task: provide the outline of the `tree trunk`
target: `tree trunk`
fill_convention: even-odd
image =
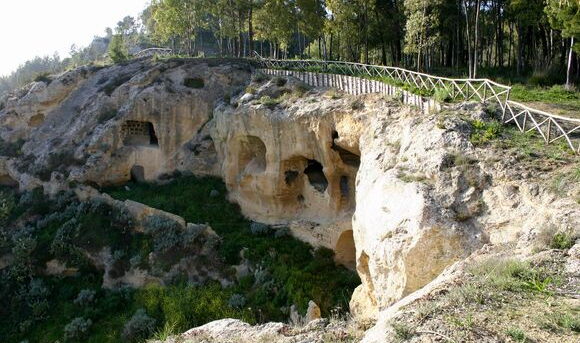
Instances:
[[[472,78],[473,76],[473,67],[472,58],[470,30],[469,20],[468,9],[466,2],[466,0],[463,0],[463,3],[465,15],[466,25],[467,43],[468,57],[468,61],[469,77]]]
[[[523,37],[523,28],[519,25],[518,24],[517,31],[518,37],[517,58],[517,75],[520,76],[523,68],[523,59],[524,49],[523,44],[524,46]]]
[[[575,39],[574,37],[571,37],[571,41],[569,53],[568,58],[567,77],[566,84],[566,89],[570,90],[573,88],[572,85],[572,65],[573,51],[573,47]]]
[[[255,51],[254,44],[253,35],[254,37],[253,26],[253,4],[251,4],[248,13],[248,28],[249,44],[249,48],[251,56],[251,57],[255,57],[254,55]]]
[[[473,43],[473,73],[472,78],[476,78],[477,76],[477,65],[479,62],[479,53],[478,49],[479,43],[479,9],[481,6],[480,1],[482,0],[477,0],[475,3],[476,8],[475,9],[475,37]]]

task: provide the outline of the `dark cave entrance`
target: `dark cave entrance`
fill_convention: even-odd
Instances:
[[[137,183],[144,182],[145,180],[145,174],[144,167],[140,165],[134,165],[131,169],[130,173],[130,177],[131,181]]]
[[[131,121],[126,121],[123,125],[121,129],[122,134],[123,138],[123,143],[128,146],[159,146],[159,141],[155,131],[154,126],[151,122]]]
[[[308,160],[307,165],[304,171],[304,174],[307,175],[310,184],[319,192],[324,193],[328,186],[328,181],[323,171],[323,167],[321,163],[315,160]]]

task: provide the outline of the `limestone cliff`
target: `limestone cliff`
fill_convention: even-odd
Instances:
[[[480,106],[457,106],[444,113],[427,116],[380,96],[355,97],[328,90],[309,89],[295,79],[268,78],[260,74],[251,79],[252,65],[242,61],[204,60],[171,60],[164,62],[141,61],[99,69],[80,69],[60,76],[49,84],[39,83],[0,103],[0,138],[11,144],[23,144],[19,152],[0,160],[0,179],[28,188],[41,183],[53,190],[78,182],[94,185],[120,184],[131,179],[153,181],[168,177],[175,171],[222,176],[228,188],[230,200],[238,203],[246,217],[259,222],[288,225],[294,235],[315,245],[335,249],[337,261],[357,270],[363,282],[351,299],[351,311],[356,318],[374,320],[384,317],[394,303],[424,287],[450,266],[465,259],[486,245],[510,243],[531,251],[535,239],[550,226],[561,232],[580,229],[580,205],[572,199],[554,195],[544,181],[520,170],[527,165],[515,154],[506,150],[476,148],[470,141],[473,120],[489,120]],[[545,175],[572,168],[577,159],[572,156],[544,170]],[[385,326],[382,318],[377,327]]]

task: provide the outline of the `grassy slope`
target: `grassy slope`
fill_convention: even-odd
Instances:
[[[326,315],[335,306],[340,306],[345,309],[353,289],[359,282],[357,275],[333,263],[331,250],[323,249],[317,250],[313,259],[312,249],[309,245],[287,236],[275,238],[272,234],[255,236],[250,232],[250,222],[242,216],[237,205],[228,202],[225,198],[227,192],[222,181],[215,178],[198,179],[194,177],[184,177],[164,186],[145,184],[131,185],[129,192],[123,187],[107,191],[114,197],[120,199],[131,199],[184,217],[190,223],[207,223],[223,238],[220,253],[227,263],[233,265],[240,262],[239,252],[247,247],[244,256],[252,262],[265,266],[273,281],[273,290],[261,290],[251,289],[244,284],[255,280],[243,280],[238,291],[248,297],[249,304],[263,309],[261,314],[271,319],[282,319],[279,308],[288,306],[292,303],[296,304],[300,309],[305,310],[310,299],[314,300]],[[220,196],[210,197],[212,190],[218,191]]]
[[[243,278],[238,285],[224,289],[218,284],[209,284],[199,287],[179,282],[168,287],[149,286],[139,290],[125,289],[114,291],[101,289],[102,273],[85,264],[77,276],[61,277],[44,276],[39,273],[45,262],[55,257],[49,249],[65,219],[51,223],[46,227],[32,231],[37,246],[32,253],[33,278],[44,282],[48,289],[48,309],[35,319],[26,302],[30,295],[21,300],[14,296],[27,282],[9,282],[6,274],[2,274],[0,288],[0,338],[0,342],[19,342],[27,338],[30,342],[54,342],[63,340],[64,327],[76,317],[90,318],[93,324],[82,341],[93,342],[127,342],[121,336],[124,326],[137,309],[144,308],[156,321],[155,330],[161,338],[168,333],[178,333],[213,320],[224,318],[239,318],[251,323],[264,321],[285,320],[289,317],[284,309],[295,303],[303,312],[311,299],[319,304],[325,316],[335,307],[346,309],[352,291],[360,282],[357,275],[334,263],[332,252],[326,249],[313,250],[311,246],[287,236],[275,237],[273,233],[256,236],[251,234],[248,221],[240,214],[239,208],[225,199],[226,189],[219,179],[200,179],[185,177],[165,186],[130,184],[130,192],[123,187],[109,190],[111,194],[120,199],[130,198],[183,216],[190,222],[209,223],[223,239],[219,252],[228,265],[236,264],[240,261],[239,253],[242,248],[248,248],[245,255],[252,263],[262,265],[264,271],[257,281],[253,274]],[[119,236],[113,226],[117,224],[90,211],[77,218],[83,225],[81,230],[94,240],[100,239],[98,246],[105,244],[125,249],[128,256],[147,252],[153,244],[150,238],[139,234],[135,237]],[[36,221],[47,214],[66,210],[52,202],[48,202],[40,196],[36,196],[33,204],[12,209],[12,220],[24,215],[32,227],[36,227]],[[74,300],[83,288],[97,291],[94,301],[87,306],[74,305]],[[232,294],[242,294],[247,303],[238,310],[228,304]],[[219,190],[219,196],[209,197],[211,190]],[[0,246],[0,252],[6,252],[6,246]],[[226,267],[225,274],[234,272]],[[8,267],[0,273],[8,273]],[[18,205],[18,195],[15,200]]]

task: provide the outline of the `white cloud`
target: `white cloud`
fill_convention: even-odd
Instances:
[[[146,6],[149,0],[4,0],[0,0],[0,75],[5,75],[16,69],[22,63],[37,56],[51,55],[57,51],[62,58],[68,56],[72,44],[79,46],[87,46],[96,35],[103,35],[106,27],[114,27],[124,16],[129,15],[136,17]]]

